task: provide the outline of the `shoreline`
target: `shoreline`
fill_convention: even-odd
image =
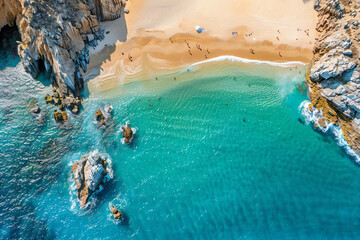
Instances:
[[[254,60],[241,58],[227,55],[228,56],[221,56],[187,65],[176,68],[169,68],[154,72],[146,78],[142,78],[140,72],[138,75],[134,75],[126,82],[122,82],[119,86],[110,87],[107,83],[113,84],[115,82],[104,82],[102,86],[94,86],[94,91],[90,91],[91,96],[100,97],[111,98],[125,94],[128,90],[132,88],[132,84],[138,84],[139,88],[137,95],[141,92],[153,92],[162,91],[181,83],[193,81],[207,77],[214,78],[218,77],[231,76],[235,78],[240,79],[246,76],[254,76],[272,79],[276,79],[280,82],[290,85],[295,82],[297,84],[305,81],[304,73],[306,73],[307,65],[306,63],[297,61],[281,62],[277,62]]]
[[[117,42],[115,46],[110,46],[106,47],[97,55],[92,56],[88,66],[89,70],[85,77],[90,92],[105,91],[136,80],[136,79],[148,79],[155,75],[169,72],[173,72],[186,67],[206,61],[211,61],[226,56],[230,56],[250,62],[272,63],[273,65],[299,63],[305,64],[311,61],[312,57],[312,50],[283,45],[278,47],[269,42],[263,43],[255,43],[252,45],[235,41],[219,41],[217,38],[210,41],[208,39],[197,41],[199,39],[187,40],[186,35],[181,35],[180,38],[172,38],[173,44],[169,44],[170,40],[158,39],[151,39],[136,38],[124,43]],[[283,50],[282,57],[279,57],[279,49]],[[255,49],[255,55],[250,52],[251,48]],[[202,51],[195,47],[198,43]],[[185,41],[189,42],[190,48],[186,45]],[[106,61],[103,61],[105,54],[111,57],[105,57]],[[129,60],[129,51],[131,56],[133,60]],[[168,49],[166,54],[161,50]]]
[[[250,2],[243,0],[225,0],[220,4],[214,0],[183,1],[170,3],[165,0],[137,0],[139,1],[129,0],[125,6],[131,13],[122,15],[117,25],[111,22],[100,23],[107,33],[109,30],[109,38],[105,35],[106,44],[101,44],[100,48],[90,52],[90,61],[85,78],[90,92],[110,89],[132,81],[136,78],[147,79],[158,73],[172,71],[209,59],[228,55],[253,60],[277,62],[286,62],[293,61],[310,62],[313,57],[313,45],[317,36],[316,30],[317,16],[313,8],[314,1],[302,1],[292,0],[285,2],[281,0],[275,0],[270,3],[257,0]],[[200,26],[208,31],[200,33],[196,33],[195,26]]]

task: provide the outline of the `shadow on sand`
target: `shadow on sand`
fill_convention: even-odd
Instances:
[[[115,45],[117,41],[122,42],[126,42],[128,33],[126,21],[124,11],[124,7],[122,7],[121,12],[121,17],[118,19],[112,21],[102,22],[99,24],[101,29],[105,30],[105,39],[99,43],[99,45],[94,49],[89,49],[90,57],[90,62],[88,65],[88,73],[83,73],[84,79],[84,88],[82,94],[85,99],[89,96],[88,81],[100,75],[101,66],[105,62],[111,59],[111,54],[115,51],[116,47]]]

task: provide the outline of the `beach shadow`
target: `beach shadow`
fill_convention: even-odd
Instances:
[[[92,79],[100,75],[101,65],[106,62],[111,60],[111,55],[115,52],[116,48],[115,44],[117,41],[122,42],[126,42],[128,33],[127,25],[123,6],[121,9],[121,17],[115,20],[111,21],[103,22],[99,24],[101,29],[105,30],[105,39],[101,42],[97,48],[104,48],[100,52],[96,53],[91,53],[92,51],[90,49],[90,62],[88,66],[88,71],[84,76],[84,83],[83,96],[84,98],[89,96],[88,82]]]
[[[15,67],[20,61],[20,57],[18,56],[17,49],[17,45],[18,45],[16,41],[20,41],[21,37],[17,27],[16,26],[12,27],[11,27],[7,25],[1,29],[0,34],[0,59],[1,63],[0,67],[0,71],[5,69],[7,67]]]

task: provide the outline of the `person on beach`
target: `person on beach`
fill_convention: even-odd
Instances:
[[[279,52],[279,56],[282,57],[280,50]]]
[[[208,54],[210,54],[209,50],[208,49],[206,50]]]

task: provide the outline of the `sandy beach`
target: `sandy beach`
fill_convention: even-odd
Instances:
[[[315,28],[317,20],[316,11],[313,10],[313,0],[278,0],[269,2],[261,0],[225,0],[221,2],[213,0],[186,0],[177,2],[164,0],[128,0],[126,7],[131,12],[113,22],[100,23],[107,33],[105,39],[96,49],[91,51],[91,59],[87,76],[89,92],[102,91],[114,88],[122,84],[136,80],[150,79],[160,72],[173,71],[190,65],[194,63],[219,56],[228,55],[244,58],[279,62],[296,61],[307,63],[312,59],[312,50],[316,33]],[[195,26],[199,26],[207,31],[200,33],[196,33]]]

